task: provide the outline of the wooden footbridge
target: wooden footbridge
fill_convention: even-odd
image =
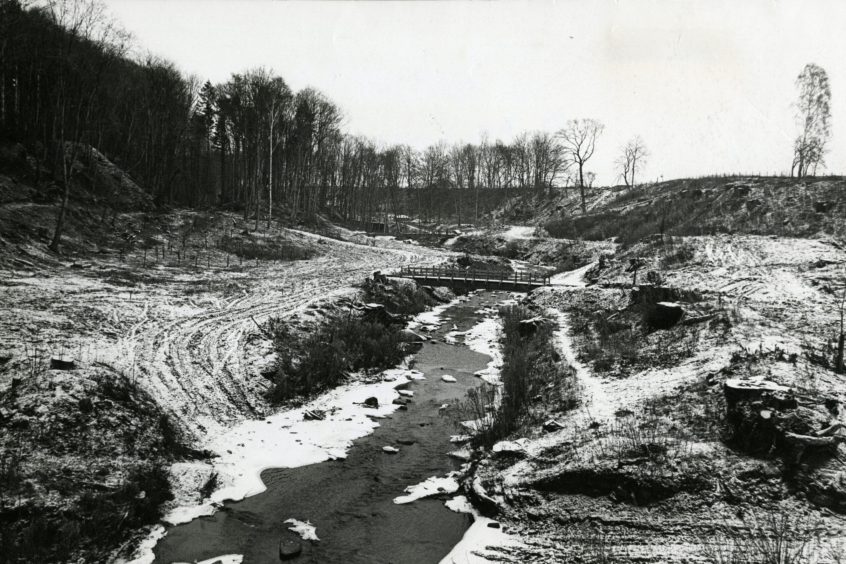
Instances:
[[[395,277],[410,278],[423,285],[432,286],[444,286],[452,288],[457,288],[520,291],[530,291],[550,284],[550,277],[546,275],[528,272],[515,272],[437,267],[402,267],[398,273],[389,275]]]

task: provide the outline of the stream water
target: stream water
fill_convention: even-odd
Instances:
[[[431,564],[439,562],[460,540],[472,521],[471,516],[446,509],[443,498],[428,498],[401,505],[392,502],[408,487],[459,468],[460,463],[446,454],[458,447],[448,440],[457,430],[454,423],[439,407],[461,400],[469,389],[482,383],[473,373],[486,367],[490,358],[461,344],[445,344],[442,338],[451,331],[466,331],[484,319],[478,309],[493,306],[507,297],[504,293],[483,292],[445,310],[441,315],[442,324],[416,354],[414,367],[427,377],[406,385],[415,393],[406,411],[396,411],[371,434],[355,442],[347,458],[297,468],[265,470],[261,476],[267,487],[266,491],[238,502],[226,503],[217,513],[171,528],[155,548],[156,563],[193,562],[227,554],[242,554],[244,563],[277,563],[279,540],[293,535],[285,521],[292,518],[314,524],[319,541],[302,541],[303,552],[293,563]],[[398,454],[387,454],[381,449],[388,445],[398,448]],[[449,373],[458,380],[453,383],[443,382],[441,376]]]

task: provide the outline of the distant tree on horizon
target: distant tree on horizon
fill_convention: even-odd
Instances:
[[[597,139],[604,129],[604,125],[596,119],[572,119],[557,134],[562,143],[563,148],[568,163],[576,165],[578,170],[578,180],[580,191],[582,212],[586,212],[585,181],[584,165],[593,156]]]
[[[819,165],[824,164],[824,156],[830,135],[830,127],[831,115],[830,111],[831,91],[828,77],[824,68],[809,62],[795,80],[799,94],[796,117],[801,130],[794,143],[794,153],[791,174],[801,178],[810,174],[815,175]]]
[[[640,136],[636,136],[625,144],[621,150],[621,154],[616,163],[619,168],[621,177],[627,187],[636,187],[635,180],[638,169],[643,166],[649,156],[649,152]]]

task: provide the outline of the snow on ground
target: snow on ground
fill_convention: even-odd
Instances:
[[[537,267],[526,261],[522,260],[513,259],[509,259],[509,265],[514,272],[520,273],[527,272],[530,268]]]
[[[175,523],[212,512],[223,499],[237,499],[264,489],[257,475],[267,466],[295,466],[343,456],[352,441],[370,432],[376,424],[366,415],[380,416],[393,409],[394,387],[407,380],[408,375],[390,382],[347,386],[320,397],[306,407],[328,411],[326,421],[302,421],[302,409],[277,414],[264,397],[270,382],[259,373],[272,349],[257,327],[274,316],[315,316],[315,305],[353,293],[353,286],[375,271],[387,271],[406,264],[435,264],[448,255],[441,251],[384,240],[356,244],[287,229],[288,234],[321,250],[314,259],[294,261],[249,261],[232,269],[220,262],[224,255],[215,255],[208,268],[191,268],[172,260],[167,264],[148,264],[130,253],[123,260],[92,258],[88,268],[3,272],[4,282],[0,294],[5,313],[0,319],[0,353],[27,359],[25,348],[38,344],[45,355],[65,351],[84,366],[100,362],[125,375],[151,395],[196,449],[207,449],[220,456],[210,463],[177,463],[172,470],[176,498],[166,518]],[[142,544],[137,562],[151,562],[152,548],[165,531],[156,526]],[[215,471],[221,488],[203,503],[198,503],[198,490]],[[386,407],[369,412],[354,403],[375,394]],[[427,322],[438,323],[437,314],[429,314]]]
[[[408,486],[405,490],[407,495],[397,497],[392,501],[396,504],[405,504],[428,497],[441,494],[450,494],[455,492],[459,489],[459,485],[456,479],[458,472],[452,472],[443,477],[431,477],[421,483],[412,486]]]
[[[332,390],[298,409],[278,412],[263,419],[244,420],[207,442],[207,447],[220,456],[210,465],[198,463],[175,467],[175,472],[184,474],[175,481],[192,483],[196,486],[186,491],[196,491],[202,480],[212,472],[217,472],[222,486],[202,505],[188,503],[171,511],[164,520],[174,524],[213,513],[223,500],[238,499],[259,493],[265,489],[260,477],[261,470],[271,467],[296,467],[336,458],[344,458],[353,441],[369,433],[378,425],[374,420],[393,412],[400,406],[391,403],[400,395],[414,395],[408,390],[394,389],[422,376],[421,372],[400,367],[386,370],[380,382],[368,384],[354,383]],[[161,527],[157,527],[143,545],[144,550],[139,550],[133,564],[151,563],[152,549],[165,532]],[[466,298],[460,298],[416,317],[412,324],[422,322],[428,325],[440,325],[443,311]],[[327,413],[325,420],[303,420],[303,413],[308,410],[319,410]],[[364,407],[363,400],[375,396],[381,406],[376,409]]]
[[[242,564],[243,560],[243,555],[237,554],[229,554],[208,559],[194,563],[195,564]],[[177,562],[176,564],[192,564],[190,563],[181,563]]]
[[[410,381],[406,376],[372,384],[349,384],[333,390],[300,408],[280,412],[263,419],[246,420],[223,434],[212,439],[208,445],[217,456],[210,465],[222,481],[220,487],[205,504],[180,507],[169,512],[163,520],[171,524],[185,523],[199,516],[213,513],[223,500],[237,500],[260,493],[266,489],[259,476],[266,468],[293,468],[317,463],[332,459],[344,459],[354,440],[371,433],[378,425],[373,419],[393,412],[399,407],[391,402],[399,396],[394,388]],[[327,414],[324,420],[304,420],[304,411],[324,410]],[[380,408],[365,407],[362,402],[369,397],[377,397]]]
[[[536,227],[532,226],[509,226],[509,228],[500,235],[507,240],[528,239],[534,238]]]
[[[461,236],[472,236],[483,235],[487,232],[484,230],[480,230],[471,230],[464,232],[460,235],[455,236],[448,239],[444,241],[443,246],[448,248],[453,246]]]
[[[495,384],[499,382],[499,375],[503,360],[499,344],[501,333],[501,322],[498,317],[489,316],[466,332],[464,343],[473,351],[487,355],[491,358],[486,368],[474,373],[489,383]]]
[[[610,419],[618,408],[615,404],[614,399],[608,397],[607,385],[592,374],[588,367],[578,360],[577,354],[570,336],[570,327],[568,315],[557,310],[549,310],[548,314],[557,319],[558,327],[555,333],[555,345],[559,353],[566,363],[574,369],[581,388],[580,392],[582,403],[578,409],[591,419],[602,420]]]
[[[284,521],[285,524],[290,524],[289,530],[290,530],[299,535],[303,540],[316,541],[320,540],[316,534],[316,527],[308,521],[302,521],[290,518]]]
[[[441,304],[431,309],[416,315],[407,325],[407,329],[414,330],[421,327],[432,330],[438,327],[442,324],[441,315],[448,309],[456,305],[462,301],[466,300],[465,296],[460,296],[447,303]]]
[[[457,338],[465,335],[467,331],[449,331],[444,337],[444,341],[449,344],[457,344],[458,340]]]
[[[379,424],[372,420],[389,414],[399,408],[391,402],[399,396],[395,387],[411,381],[405,376],[397,376],[395,369],[391,380],[369,384],[350,384],[333,390],[297,409],[279,412],[264,419],[246,420],[211,442],[212,451],[219,456],[209,464],[195,463],[174,465],[173,470],[175,484],[192,483],[197,489],[212,472],[217,472],[222,487],[215,491],[205,503],[199,505],[191,503],[174,508],[162,519],[168,524],[184,523],[200,516],[213,514],[224,500],[236,500],[260,493],[266,489],[259,475],[266,468],[297,467],[345,457],[353,441],[372,432]],[[152,550],[165,533],[164,527],[156,527],[142,543],[130,564],[147,564],[152,562]],[[304,420],[303,415],[306,410],[322,410],[328,414],[324,420]],[[377,397],[380,408],[364,407],[363,402],[367,397]]]
[[[591,263],[580,268],[570,271],[563,272],[553,275],[550,279],[550,283],[554,286],[563,286],[580,288],[581,287],[585,287],[586,283],[584,277],[587,272],[594,267],[596,263]]]
[[[166,535],[166,528],[162,525],[155,525],[147,536],[142,539],[136,548],[134,557],[130,564],[152,564],[155,560],[153,550],[158,542],[162,538]]]
[[[492,561],[500,560],[496,547],[515,547],[521,544],[518,539],[506,533],[499,527],[497,522],[489,518],[482,516],[474,509],[465,496],[457,496],[444,504],[451,510],[461,513],[469,513],[473,515],[474,521],[470,528],[466,531],[461,541],[441,560],[439,564],[488,564]]]

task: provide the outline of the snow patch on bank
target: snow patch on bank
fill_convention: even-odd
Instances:
[[[397,497],[392,501],[396,504],[405,504],[434,495],[455,493],[459,489],[459,485],[456,479],[458,472],[452,472],[443,477],[431,477],[423,482],[416,485],[407,487],[405,491],[407,495]]]
[[[131,560],[129,564],[152,564],[155,558],[153,550],[157,544],[166,534],[166,530],[164,526],[160,525],[155,525],[145,538],[140,541],[136,549],[134,560]],[[121,563],[121,560],[116,561]]]
[[[242,564],[243,560],[243,555],[237,554],[229,554],[211,558],[194,563],[197,564]],[[185,563],[177,562],[176,564],[192,564],[190,563]]]
[[[367,384],[351,383],[333,390],[299,408],[280,412],[264,419],[243,421],[223,434],[214,438],[205,446],[218,456],[210,463],[187,463],[174,465],[172,472],[175,483],[201,485],[213,472],[217,473],[220,487],[201,505],[186,505],[173,509],[162,520],[172,525],[188,522],[198,517],[213,514],[225,500],[238,500],[263,492],[266,488],[260,477],[262,471],[269,468],[291,468],[314,464],[328,460],[345,458],[354,441],[371,433],[379,424],[372,419],[392,414],[399,406],[392,403],[399,395],[395,387],[410,383],[413,371],[394,369],[390,373],[391,380]],[[166,532],[164,527],[156,526],[141,544],[131,564],[150,564],[153,560],[153,548]],[[327,414],[324,420],[304,420],[304,411],[323,411]],[[377,397],[379,408],[367,408],[362,404],[368,397]]]
[[[316,534],[316,527],[308,521],[302,521],[290,518],[284,521],[284,523],[292,525],[288,529],[299,535],[303,540],[316,541],[320,540]]]
[[[465,336],[464,344],[475,352],[487,355],[491,358],[486,368],[475,373],[487,382],[493,384],[499,384],[500,375],[503,359],[499,344],[502,329],[500,320],[496,317],[488,317],[468,331]]]
[[[406,374],[398,375],[391,380],[369,384],[349,384],[331,391],[299,408],[278,413],[265,419],[244,421],[218,437],[213,438],[208,447],[218,456],[212,464],[221,479],[226,481],[210,498],[209,502],[200,506],[176,508],[164,517],[169,524],[184,523],[202,515],[210,515],[224,500],[238,500],[263,492],[266,488],[260,477],[262,471],[269,468],[293,468],[345,457],[354,440],[371,433],[378,425],[370,416],[385,416],[399,408],[391,403],[399,396],[394,387],[410,382]],[[304,420],[304,412],[317,410],[328,413],[323,420]],[[362,403],[369,397],[377,397],[379,408],[367,408]]]
[[[499,560],[496,550],[497,547],[515,547],[523,544],[519,539],[504,532],[501,527],[490,526],[498,523],[497,522],[481,515],[474,509],[465,496],[457,496],[444,504],[452,511],[473,514],[474,521],[470,528],[466,531],[461,541],[441,560],[439,564],[488,564],[492,561]]]
[[[442,304],[416,315],[406,326],[408,330],[414,330],[421,327],[428,328],[438,328],[443,322],[440,316],[448,309],[467,299],[468,298],[460,296],[447,303]]]

